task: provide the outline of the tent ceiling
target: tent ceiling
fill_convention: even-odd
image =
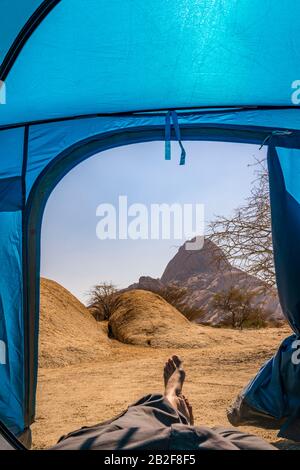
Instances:
[[[299,77],[300,39],[296,18],[300,16],[300,2],[288,0],[284,3],[266,0],[156,0],[61,0],[49,13],[32,34],[22,49],[5,81],[6,87],[7,104],[0,106],[0,125],[21,122],[97,113],[110,113],[184,107],[238,105],[291,105],[291,83]],[[20,5],[26,4],[23,14],[26,20],[34,5],[40,5],[40,0],[21,2],[4,0],[4,6],[10,14],[14,4],[16,12]],[[12,34],[20,29],[20,15],[16,15],[15,28],[6,31],[6,43],[12,39]],[[5,14],[0,21],[5,23]]]
[[[0,7],[1,7],[0,26],[0,64],[4,59],[4,58],[19,32],[30,17],[40,5],[43,0],[32,0],[18,1],[18,2],[11,0],[1,0]]]

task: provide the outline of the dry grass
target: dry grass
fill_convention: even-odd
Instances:
[[[206,347],[194,348],[171,347],[171,349],[123,344],[115,340],[107,340],[107,324],[103,323],[93,332],[94,324],[87,320],[92,327],[89,331],[87,325],[83,326],[82,317],[72,317],[73,329],[78,318],[80,321],[76,330],[78,348],[73,353],[73,365],[55,364],[55,345],[58,340],[60,355],[63,347],[68,351],[68,343],[75,341],[73,334],[66,336],[64,347],[62,344],[65,333],[70,329],[62,324],[54,336],[50,336],[50,325],[46,329],[47,343],[44,338],[47,321],[42,320],[41,339],[44,348],[49,347],[52,352],[48,362],[40,367],[38,385],[36,422],[32,426],[34,448],[45,448],[54,444],[61,435],[85,425],[91,425],[109,418],[118,413],[142,395],[154,391],[162,391],[162,367],[169,354],[178,353],[183,359],[187,374],[184,392],[193,404],[195,414],[196,424],[215,425],[228,425],[226,417],[226,409],[241,389],[257,372],[262,363],[270,357],[283,339],[291,333],[288,327],[238,331],[228,329],[194,326],[201,331],[200,337],[205,339]],[[256,428],[241,428],[255,433],[271,442],[276,442],[278,446],[289,448],[298,447],[286,441],[279,441],[275,432]],[[81,341],[87,341],[88,334],[91,342],[85,351],[94,343],[93,355],[85,354],[83,363],[81,355]],[[67,291],[60,291],[57,306],[70,295]],[[179,330],[180,335],[188,342],[189,338],[185,330]],[[58,314],[52,302],[52,314]],[[64,314],[59,318],[70,321]],[[74,364],[77,359],[82,362]]]
[[[78,364],[82,362],[89,362],[109,354],[109,342],[106,335],[84,305],[68,291],[56,282],[46,279],[41,279],[40,330],[39,355],[39,363],[40,367],[61,367],[73,364]]]
[[[162,297],[155,293],[143,290],[131,290],[120,295],[118,299],[118,307],[109,320],[109,327],[112,332],[113,337],[124,343],[143,346],[150,346],[156,348],[168,348],[177,347],[192,348],[203,347],[207,345],[206,330],[204,327],[199,327],[191,323],[175,308],[165,301]]]

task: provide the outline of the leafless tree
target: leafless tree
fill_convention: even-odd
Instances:
[[[90,290],[89,294],[89,298],[88,307],[96,320],[101,321],[108,320],[113,312],[114,312],[118,305],[118,291],[115,286],[111,283],[107,283],[103,283],[95,286]]]
[[[223,251],[226,257],[231,264],[263,280],[269,286],[275,286],[275,273],[273,259],[273,253],[271,227],[271,221],[268,174],[265,160],[256,160],[255,180],[253,181],[250,196],[246,199],[245,203],[236,209],[231,217],[218,216],[209,224],[208,231],[208,238],[217,244]]]

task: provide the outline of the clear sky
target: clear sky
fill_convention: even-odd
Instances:
[[[118,208],[118,196],[124,195],[128,196],[128,204],[143,203],[148,207],[154,203],[199,203],[204,204],[205,223],[213,219],[214,215],[228,215],[249,195],[251,182],[254,178],[254,169],[252,165],[255,157],[262,158],[265,154],[265,149],[259,150],[257,146],[242,144],[203,142],[185,142],[187,157],[185,166],[179,166],[179,148],[177,143],[172,143],[172,161],[164,161],[164,142],[153,142],[117,148],[93,156],[76,167],[64,177],[54,190],[49,199],[44,213],[42,229],[41,275],[55,280],[63,285],[83,301],[87,300],[86,293],[94,284],[111,281],[120,288],[137,281],[141,275],[160,277],[168,261],[173,257],[184,240],[99,240],[96,235],[96,226],[100,219],[96,215],[96,207],[102,203],[110,203]]]

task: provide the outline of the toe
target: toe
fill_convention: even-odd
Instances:
[[[177,355],[173,355],[172,358],[173,361],[176,367],[180,367],[182,365],[182,361]]]
[[[168,362],[169,362],[171,372],[173,373],[176,368],[176,366],[173,360],[171,359],[170,358]]]

